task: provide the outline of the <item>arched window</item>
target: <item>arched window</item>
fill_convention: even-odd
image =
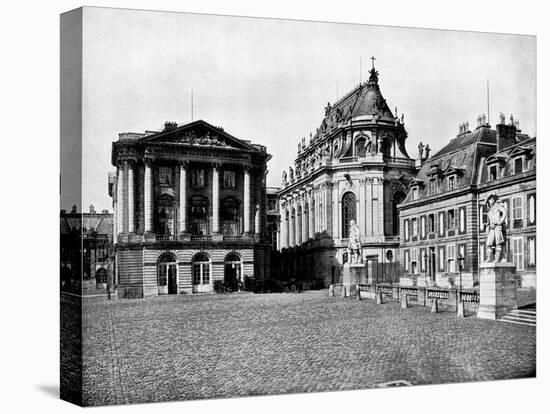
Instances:
[[[96,271],[96,276],[95,274],[96,280],[96,284],[106,284],[107,282],[107,274],[106,269],[102,267]]]
[[[157,233],[161,234],[170,235],[174,234],[175,224],[175,198],[170,190],[172,189],[164,189],[163,194],[157,198]]]
[[[236,253],[230,253],[225,257],[224,264],[224,282],[226,287],[233,291],[238,290],[239,284],[243,282],[242,265],[242,261],[240,256]]]
[[[193,292],[205,292],[210,291],[211,278],[210,275],[211,271],[210,266],[210,260],[208,256],[204,253],[198,253],[193,257],[192,262],[192,272]]]
[[[355,156],[360,157],[364,157],[366,154],[366,139],[363,137],[361,137],[356,140],[355,145]]]
[[[347,238],[349,234],[350,224],[350,220],[356,221],[356,198],[354,194],[350,192],[346,192],[342,198],[342,238]]]
[[[239,200],[233,197],[227,197],[222,199],[220,205],[220,212],[222,228],[223,235],[238,235],[241,233],[240,228],[240,205]]]
[[[157,282],[159,290],[159,294],[177,294],[177,264],[175,256],[171,253],[163,253],[159,258],[157,264]]]
[[[189,209],[189,213],[190,229],[192,234],[199,235],[209,235],[208,216],[209,212],[208,208],[209,204],[208,198],[201,196],[194,196],[190,198]]]
[[[392,223],[393,235],[399,235],[400,230],[399,223],[399,213],[397,207],[397,205],[401,203],[405,198],[406,197],[405,193],[399,191],[395,193],[394,192],[392,203]]]

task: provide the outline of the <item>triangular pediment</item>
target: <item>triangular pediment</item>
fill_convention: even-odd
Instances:
[[[461,174],[463,173],[463,169],[461,168],[450,166],[448,166],[443,173],[444,176],[455,174]]]
[[[489,156],[486,161],[487,164],[502,163],[506,162],[507,156],[503,154],[494,154],[490,156]]]
[[[251,151],[258,151],[252,145],[233,136],[224,131],[222,128],[216,127],[202,120],[199,120],[188,124],[171,128],[162,132],[142,138],[142,142],[147,143],[160,143],[179,144],[187,146],[220,148],[227,149]]]
[[[532,147],[516,146],[509,152],[509,156],[512,157],[521,155],[525,155],[529,156],[532,152]]]

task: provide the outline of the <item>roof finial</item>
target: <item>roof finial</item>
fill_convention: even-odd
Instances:
[[[377,59],[373,56],[370,58],[372,62],[372,69],[369,71],[370,75],[369,79],[369,83],[377,83],[378,81],[378,73],[375,68],[374,65],[374,61]]]

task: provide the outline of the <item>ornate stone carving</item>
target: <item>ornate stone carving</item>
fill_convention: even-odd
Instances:
[[[487,253],[486,262],[505,262],[507,261],[505,245],[506,239],[506,224],[508,213],[505,204],[500,201],[497,195],[493,192],[487,199],[486,203],[488,212],[487,213],[488,222],[487,227],[486,249]]]
[[[350,260],[350,264],[354,264],[363,263],[362,251],[360,237],[360,231],[359,227],[354,220],[350,220],[350,226],[348,238],[348,248]]]

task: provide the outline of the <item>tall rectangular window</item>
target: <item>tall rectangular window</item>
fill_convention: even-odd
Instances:
[[[448,229],[453,229],[456,227],[455,214],[455,209],[450,209],[452,210],[448,210],[447,219]]]
[[[418,234],[418,220],[417,218],[413,218],[412,221],[412,236],[417,236]]]
[[[408,241],[409,239],[409,220],[407,219],[405,220],[404,221],[404,235],[405,241]]]
[[[223,171],[223,184],[224,188],[235,188],[236,186],[236,172],[234,171],[229,171],[225,170],[227,171]]]
[[[435,232],[435,216],[434,214],[430,214],[428,217],[428,233],[432,233]]]
[[[159,166],[159,184],[162,186],[172,186],[173,184],[173,171],[172,167],[163,166]]]
[[[466,226],[466,209],[465,207],[461,207],[458,211],[459,211],[459,231],[460,233],[464,233],[466,229],[465,224]]]
[[[456,187],[456,179],[454,175],[452,175],[447,178],[448,187],[448,191],[451,191],[455,189]]]
[[[205,187],[206,183],[205,176],[205,170],[201,168],[197,168],[192,170],[191,175],[191,183],[192,187],[199,188]]]
[[[444,212],[440,212],[439,215],[439,234],[440,236],[444,236],[445,234],[445,216]]]
[[[519,157],[514,159],[514,173],[517,174],[522,173],[523,171],[523,157]]]
[[[412,188],[412,200],[417,200],[418,198],[418,188],[419,187],[415,186],[413,187]]]
[[[489,166],[489,180],[492,181],[496,180],[497,178],[497,165],[491,165],[493,166]]]
[[[513,237],[512,240],[513,260],[516,266],[516,270],[520,271],[524,270],[524,262],[523,241],[523,237]]]
[[[447,269],[449,273],[454,273],[456,272],[455,251],[455,245],[448,245],[447,248]]]
[[[527,196],[528,210],[527,215],[528,213],[528,224],[533,226],[536,222],[536,193],[532,193]]]
[[[411,260],[411,269],[413,274],[416,274],[417,272],[418,260],[417,253],[418,253],[417,249],[412,249],[411,251],[412,255]]]
[[[488,219],[486,206],[487,205],[483,204],[481,206],[480,204],[479,224],[479,229],[483,231],[488,222]]]
[[[409,252],[410,251],[406,250],[404,252],[404,267],[406,272],[408,272],[410,268],[409,265],[410,261]]]
[[[434,178],[430,180],[430,195],[435,195],[437,192],[437,182],[435,178]]]
[[[522,196],[516,196],[518,197],[513,197],[512,202],[513,215],[513,219],[516,220],[523,219],[523,200]]]
[[[527,239],[528,260],[528,267],[535,267],[536,265],[536,250],[535,237],[530,235]]]
[[[421,236],[423,239],[426,235],[426,217],[424,216],[421,217],[420,228]]]
[[[443,246],[439,247],[439,253],[438,251],[439,257],[439,271],[444,272],[445,270],[445,247],[441,247]]]

